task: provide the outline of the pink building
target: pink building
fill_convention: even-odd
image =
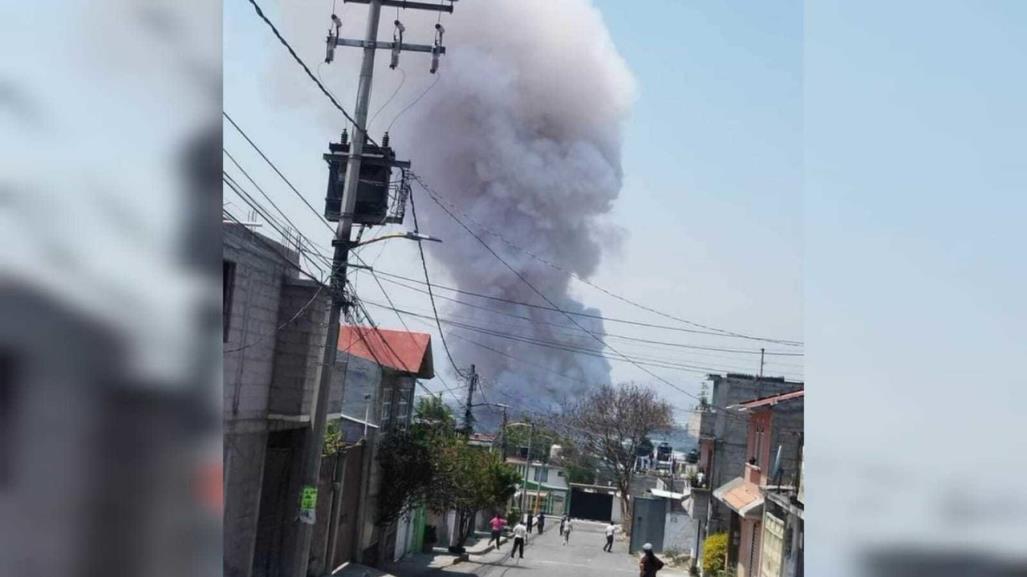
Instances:
[[[747,461],[739,475],[713,491],[713,496],[732,511],[729,533],[728,566],[736,567],[738,577],[782,577],[795,574],[787,572],[781,557],[784,538],[777,523],[773,521],[769,539],[775,543],[768,551],[767,563],[761,563],[765,530],[765,502],[768,490],[775,491],[784,486],[797,486],[801,459],[804,388],[752,400],[727,407],[737,419],[748,417],[748,428],[746,448]]]

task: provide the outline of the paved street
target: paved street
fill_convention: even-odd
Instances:
[[[612,554],[601,551],[605,541],[602,524],[577,521],[568,546],[562,545],[558,523],[548,524],[544,535],[533,534],[526,545],[524,559],[510,559],[512,543],[503,543],[502,549],[478,556],[473,556],[470,561],[447,567],[427,567],[422,560],[402,563],[390,570],[400,577],[411,577],[453,575],[475,575],[479,577],[624,577],[638,574],[637,557],[627,555],[627,541],[617,539]],[[684,576],[685,572],[666,569],[659,573],[660,577]]]

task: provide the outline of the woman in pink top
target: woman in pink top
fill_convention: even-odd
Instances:
[[[500,546],[500,538],[502,529],[506,524],[506,520],[497,513],[490,521],[491,529],[492,529],[489,544],[494,540],[496,544],[496,549],[499,550]]]

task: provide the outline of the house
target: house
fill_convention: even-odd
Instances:
[[[412,420],[417,379],[434,377],[430,334],[365,327],[343,326],[337,343],[340,352],[334,377],[340,384],[333,387],[329,411],[338,410],[340,421],[341,436],[346,444],[354,448],[353,459],[365,473],[347,497],[348,486],[342,489],[343,498],[352,509],[343,509],[336,518],[335,544],[325,548],[331,561],[322,565],[330,570],[350,560],[372,565],[396,559],[411,551],[420,549],[419,538],[423,538],[424,513],[416,511],[387,526],[380,526],[376,521],[377,496],[383,480],[377,458],[377,448],[381,439],[391,431],[409,426]]]
[[[522,483],[512,499],[512,507],[536,513],[541,512],[547,515],[563,516],[569,512],[570,494],[570,486],[565,468],[556,464],[510,457],[505,462],[517,470],[522,478]]]
[[[309,434],[325,339],[329,297],[319,285],[299,275],[299,253],[243,226],[225,224],[223,234],[223,407],[225,492],[223,569],[226,577],[273,577],[289,575],[297,532],[295,504],[299,500],[302,453],[305,444],[312,441]]]
[[[726,410],[728,406],[769,395],[794,391],[803,387],[803,383],[790,381],[780,377],[759,376],[736,373],[707,375],[713,385],[711,398],[699,404],[697,428],[694,423],[690,428],[699,434],[697,474],[690,479],[690,498],[687,506],[689,515],[699,523],[698,535],[700,544],[709,534],[729,530],[733,512],[729,507],[713,497],[711,489],[719,487],[741,474],[747,461],[748,420],[745,416]]]
[[[731,511],[727,557],[728,567],[736,567],[738,577],[782,577],[787,564],[794,574],[795,565],[801,554],[801,545],[798,549],[792,548],[801,538],[801,508],[791,503],[784,488],[798,486],[800,456],[803,429],[804,389],[798,389],[754,399],[726,407],[735,414],[746,416],[748,420],[746,450],[748,458],[738,475],[712,491],[713,496]],[[767,555],[763,558],[764,544]]]
[[[291,575],[297,530],[296,506],[300,496],[301,460],[310,432],[327,329],[329,299],[324,287],[299,275],[300,254],[243,226],[225,224],[223,240],[224,307],[223,358],[224,494],[224,575],[234,577],[283,577]],[[327,573],[346,560],[377,562],[380,551],[394,545],[398,527],[378,528],[373,520],[380,477],[374,453],[381,433],[410,423],[416,379],[433,376],[430,335],[347,326],[340,329],[338,355],[329,391],[328,422],[339,429],[339,452],[322,457],[315,522],[309,554],[309,571]]]

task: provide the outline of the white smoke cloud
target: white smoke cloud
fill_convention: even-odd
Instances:
[[[376,138],[393,121],[392,142],[402,157],[412,159],[415,171],[450,202],[479,223],[585,279],[595,273],[605,251],[615,248],[619,234],[604,221],[620,191],[622,129],[635,95],[632,74],[614,46],[599,11],[586,0],[471,0],[456,3],[454,14],[442,16],[448,53],[443,58],[438,79],[429,75],[427,55],[405,52],[400,62],[408,78],[403,95],[385,109],[370,130]],[[608,361],[454,329],[449,340],[458,362],[476,362],[480,372],[511,394],[554,404],[587,386],[610,381]],[[432,262],[443,264],[458,287],[510,299],[545,304],[535,293],[415,189],[422,227],[446,239],[445,244],[429,246]],[[486,236],[485,240],[549,298],[567,311],[586,311],[584,305],[571,298],[569,275],[555,270]],[[505,319],[501,328],[495,315],[454,305],[443,312],[478,318],[474,323],[574,347],[597,348],[599,343],[587,335],[542,324]],[[330,77],[350,84],[329,84],[346,107],[353,91],[359,50],[339,50]],[[304,43],[323,42],[328,16],[290,8],[286,18]],[[406,42],[431,43],[436,15],[403,10],[399,16],[408,29]],[[398,82],[397,74],[386,67],[388,56],[380,51],[372,112],[388,98]],[[343,36],[362,37],[366,8],[346,9]],[[507,311],[548,323],[570,324],[561,314],[509,305]],[[380,38],[388,36],[396,12],[383,8]],[[486,351],[456,335],[519,357],[536,366]],[[423,98],[396,120],[396,114],[434,82]],[[602,322],[580,319],[593,333],[603,334]],[[299,93],[281,81],[286,99]],[[338,125],[338,114],[325,110]]]

